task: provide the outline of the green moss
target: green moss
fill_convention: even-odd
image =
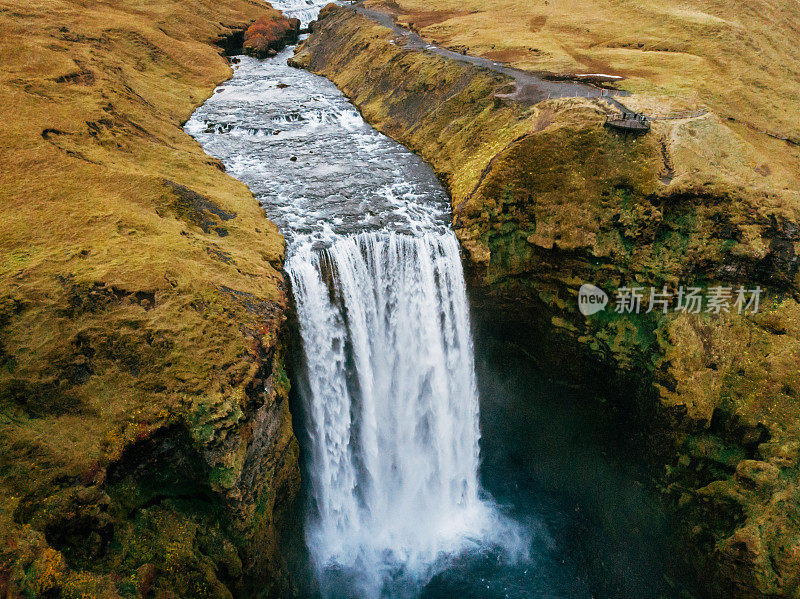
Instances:
[[[288,397],[291,385],[291,383],[282,360],[280,360],[276,365],[273,371],[274,381],[274,388],[277,395],[281,397]]]
[[[214,487],[229,488],[236,482],[238,473],[236,469],[231,467],[216,466],[211,470],[210,477],[210,482]]]

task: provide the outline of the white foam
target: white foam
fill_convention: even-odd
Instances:
[[[354,576],[364,597],[379,597],[388,579],[400,576],[424,584],[444,557],[480,547],[503,547],[507,559],[524,556],[528,542],[512,523],[499,515],[492,504],[482,500],[477,476],[479,455],[478,403],[468,309],[458,244],[451,231],[413,236],[390,233],[372,233],[340,238],[321,254],[308,247],[294,254],[287,265],[297,306],[307,370],[304,399],[312,453],[312,491],[318,514],[308,525],[308,543],[321,579],[329,567],[343,568]]]

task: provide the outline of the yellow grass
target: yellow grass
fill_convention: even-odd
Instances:
[[[630,104],[658,114],[706,106],[737,128],[737,132],[769,155],[770,168],[780,172],[795,189],[800,187],[800,150],[759,132],[766,131],[800,141],[800,3],[793,0],[749,0],[737,3],[718,0],[686,0],[665,2],[658,0],[438,0],[376,1],[394,12],[401,23],[409,24],[429,40],[530,70],[562,74],[600,73],[625,77],[619,86],[636,94]]]
[[[13,508],[22,497],[53,492],[55,480],[78,481],[94,464],[107,465],[132,438],[172,418],[183,418],[202,398],[215,394],[238,397],[257,371],[259,342],[268,349],[275,344],[286,301],[282,278],[283,239],[244,185],[228,176],[181,127],[192,112],[231,71],[212,41],[235,25],[245,25],[266,11],[264,3],[246,0],[0,0],[0,369],[0,538],[9,530]]]

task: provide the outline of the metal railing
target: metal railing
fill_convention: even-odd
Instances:
[[[689,118],[695,118],[706,114],[710,111],[706,108],[695,111],[678,113],[674,113],[666,115],[654,115],[646,117],[650,120],[675,120]]]
[[[606,122],[619,121],[638,121],[645,122],[653,119],[643,114],[637,113],[623,113],[617,114],[613,114],[607,115]]]

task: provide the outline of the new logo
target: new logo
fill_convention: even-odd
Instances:
[[[604,309],[608,303],[609,299],[607,294],[601,289],[591,284],[586,283],[580,287],[578,295],[578,307],[580,312],[585,316],[590,316]]]

